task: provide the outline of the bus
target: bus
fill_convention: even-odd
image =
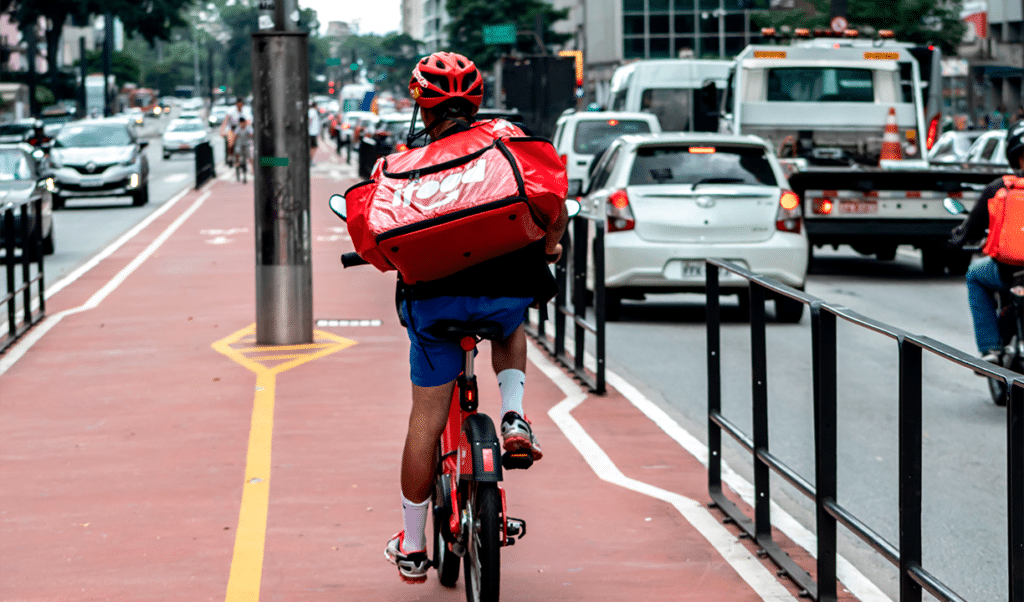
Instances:
[[[128,100],[128,106],[140,108],[145,116],[158,116],[161,111],[156,92],[148,88],[137,88],[133,86],[129,89],[127,85],[126,89]]]
[[[369,84],[347,84],[341,87],[341,109],[342,113],[359,110],[364,111],[371,111],[374,98],[376,94],[376,87]]]

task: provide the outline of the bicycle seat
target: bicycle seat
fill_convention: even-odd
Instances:
[[[500,340],[505,338],[501,324],[497,322],[484,320],[475,321],[439,320],[426,329],[433,335],[438,338],[458,341],[466,337],[477,337],[489,340]]]

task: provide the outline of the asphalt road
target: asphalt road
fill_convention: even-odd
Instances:
[[[957,366],[925,353],[924,366],[924,566],[969,600],[1007,600],[1006,481],[1005,410],[991,403],[984,380]],[[841,322],[838,327],[839,431],[839,502],[898,548],[898,356],[895,342],[879,334]],[[624,306],[622,321],[608,324],[608,367],[639,386],[698,438],[706,442],[706,344],[702,295],[672,295]],[[966,351],[974,352],[973,334],[963,278],[926,278],[914,249],[902,249],[894,262],[879,262],[844,249],[817,253],[806,288],[809,293],[913,333],[926,335]],[[813,484],[813,414],[810,373],[811,339],[807,315],[798,325],[769,323],[767,336],[771,450]],[[750,328],[736,306],[722,308],[723,413],[750,434]],[[845,537],[840,551],[895,601],[899,598],[897,574],[891,565],[852,537]],[[778,477],[772,479],[773,497],[808,529],[814,531],[813,509],[808,500]],[[724,459],[737,471],[752,481],[750,456],[728,438]]]
[[[150,141],[149,146],[145,149],[150,167],[150,203],[141,207],[132,207],[130,197],[102,197],[91,199],[69,199],[64,209],[54,212],[55,253],[45,258],[44,265],[47,282],[52,284],[72,271],[181,191],[194,186],[194,157],[189,154],[173,155],[168,161],[162,158],[160,136],[172,117],[165,117],[149,118],[139,128],[140,136]],[[223,142],[214,132],[213,143],[215,159],[218,163],[223,161]]]

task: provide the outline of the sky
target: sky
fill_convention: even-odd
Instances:
[[[401,24],[400,0],[296,0],[299,8],[311,8],[317,11],[319,21],[322,25],[321,32],[325,31],[326,25],[329,21],[338,21],[347,22],[352,26],[358,20],[359,34],[371,33],[382,34],[400,30]]]

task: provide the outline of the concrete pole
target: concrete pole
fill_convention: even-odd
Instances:
[[[79,38],[79,62],[81,82],[79,93],[80,101],[80,116],[86,116],[87,112],[87,101],[86,81],[88,74],[88,68],[86,58],[86,46],[85,37],[84,35]]]
[[[308,34],[294,30],[294,24],[289,18],[295,9],[295,0],[277,0],[275,8],[275,29],[253,33],[252,67],[254,90],[253,110],[255,130],[255,175],[256,327],[257,343],[275,345],[311,343],[313,339],[310,212],[309,139],[307,131],[309,75],[308,58]]]
[[[38,85],[36,67],[38,38],[37,33],[38,19],[33,19],[24,28],[23,33],[27,49],[28,71],[27,81],[29,90],[29,115],[34,118],[38,116],[39,110],[36,94],[37,83]]]

